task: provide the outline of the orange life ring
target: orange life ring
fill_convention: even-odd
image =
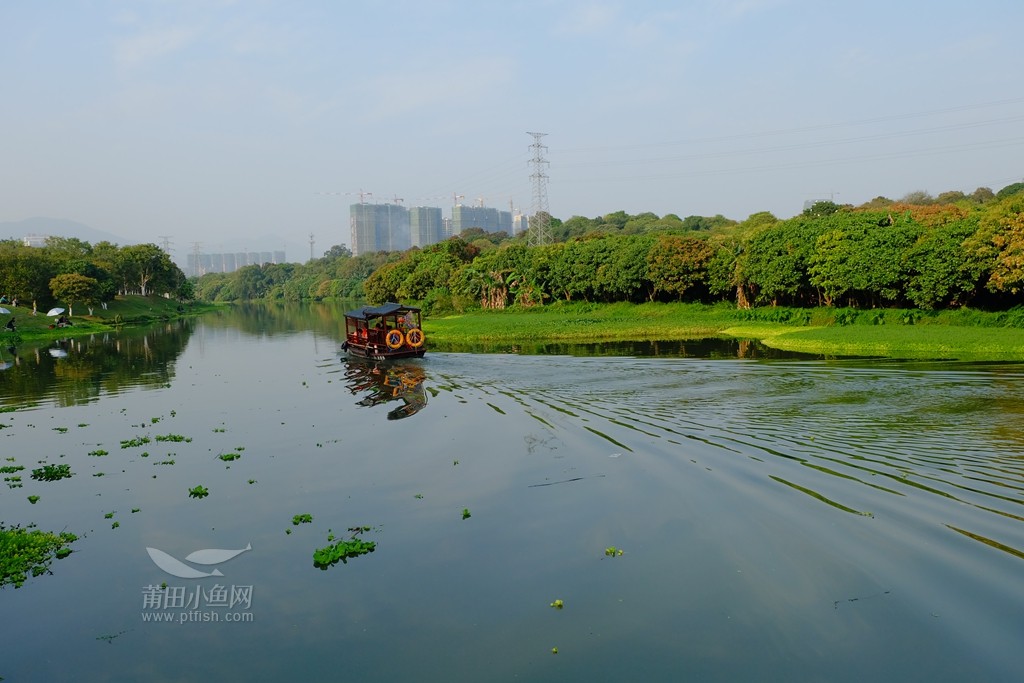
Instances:
[[[406,333],[406,340],[409,345],[414,348],[418,348],[424,344],[424,333],[418,328],[410,328]]]
[[[405,342],[404,334],[398,328],[387,331],[385,340],[388,347],[393,350],[400,348]]]

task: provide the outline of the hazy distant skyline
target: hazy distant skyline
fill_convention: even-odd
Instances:
[[[157,243],[170,236],[179,262],[199,242],[203,251],[283,248],[291,260],[306,260],[313,232],[318,256],[335,243],[350,246],[348,207],[365,191],[367,201],[442,206],[447,217],[455,194],[465,203],[531,212],[529,131],[545,132],[549,209],[559,219],[616,212],[724,216],[738,220],[762,210],[783,218],[798,214],[807,199],[859,204],[881,195],[895,199],[913,191],[995,189],[1023,179],[1024,95],[1019,93],[1024,5],[1017,0],[923,1],[734,0],[595,2],[543,0],[350,2],[57,0],[48,2],[0,1],[0,224],[40,216],[74,220],[133,241]]]

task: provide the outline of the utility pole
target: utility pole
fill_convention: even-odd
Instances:
[[[534,142],[530,147],[532,157],[529,162],[532,169],[530,176],[533,190],[533,213],[529,220],[529,227],[527,237],[527,246],[536,246],[550,244],[553,240],[550,230],[550,216],[548,208],[547,189],[547,181],[548,177],[544,170],[548,162],[543,156],[547,147],[541,143],[541,139],[547,133],[527,132],[534,138]]]
[[[310,252],[310,261],[314,260],[314,251],[315,241],[314,234],[310,232],[309,236]]]

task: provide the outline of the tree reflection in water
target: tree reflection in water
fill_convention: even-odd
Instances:
[[[194,319],[182,319],[141,328],[112,331],[65,339],[57,339],[43,346],[8,347],[5,354],[0,355],[0,363],[4,364],[4,383],[0,390],[0,405],[19,406],[50,402],[63,406],[81,405],[95,400],[105,394],[115,394],[138,387],[156,387],[169,385],[175,375],[175,363],[187,344],[195,325]]]
[[[393,408],[386,414],[389,420],[401,419],[415,414],[425,407],[428,399],[424,385],[425,373],[421,367],[413,364],[370,363],[355,359],[347,361],[345,374],[348,387],[353,395],[363,395],[355,404],[365,407],[369,407],[401,400],[402,405]]]

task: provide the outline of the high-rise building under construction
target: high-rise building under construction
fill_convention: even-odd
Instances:
[[[437,207],[429,207],[417,206],[409,209],[411,240],[411,246],[418,247],[424,247],[442,241],[445,237],[444,223],[441,209]]]
[[[513,235],[513,218],[511,212],[480,206],[466,206],[458,204],[452,208],[452,218],[446,227],[440,208],[419,206],[408,209],[395,203],[380,204],[359,203],[350,205],[351,247],[354,256],[379,251],[404,251],[412,246],[425,247],[472,228],[479,228],[487,232],[503,231]]]

